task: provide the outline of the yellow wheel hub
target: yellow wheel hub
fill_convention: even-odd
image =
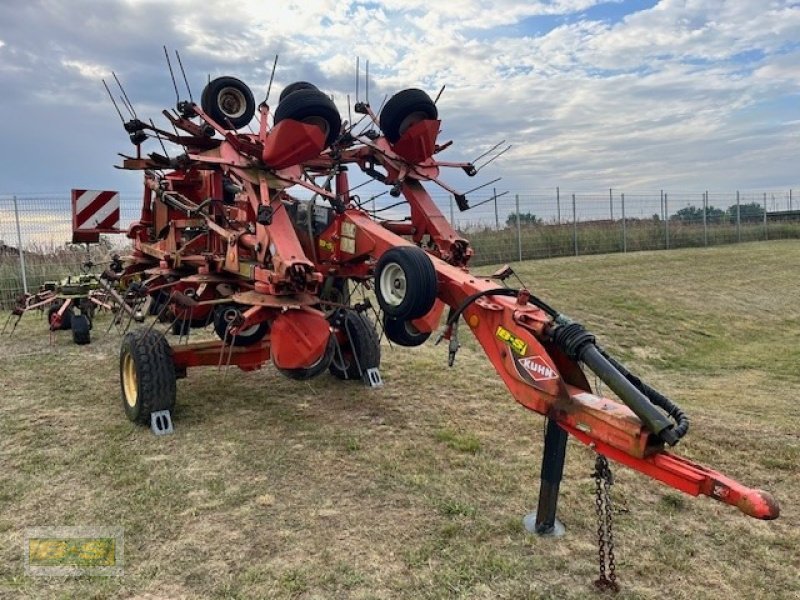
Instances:
[[[128,353],[124,356],[122,366],[122,382],[126,403],[132,408],[136,406],[138,394],[137,376],[135,363],[132,355]]]

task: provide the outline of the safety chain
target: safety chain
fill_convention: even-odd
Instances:
[[[606,457],[598,453],[595,465],[595,471],[592,475],[596,482],[596,511],[598,522],[597,534],[598,538],[599,578],[594,582],[595,586],[601,590],[610,590],[616,593],[620,590],[616,580],[614,546],[612,524],[612,506],[610,489],[613,484],[613,476]]]

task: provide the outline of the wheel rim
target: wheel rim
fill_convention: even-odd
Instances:
[[[396,263],[388,263],[380,274],[380,291],[383,298],[389,306],[398,306],[402,303],[406,296],[407,290],[407,282],[406,275],[401,266]]]
[[[423,335],[413,324],[411,321],[407,320],[404,323],[404,327],[407,334],[413,337]]]
[[[408,115],[402,120],[398,129],[398,133],[402,136],[410,127],[419,122],[428,118],[428,116],[425,112],[421,111],[415,111]]]
[[[123,388],[126,404],[132,408],[136,405],[138,393],[138,388],[135,363],[131,354],[125,354],[122,366],[122,378]]]
[[[243,116],[246,110],[247,102],[245,96],[242,91],[232,87],[224,87],[218,94],[217,99],[220,110],[230,119],[234,119]]]

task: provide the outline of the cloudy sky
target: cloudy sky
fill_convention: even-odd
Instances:
[[[346,119],[348,94],[354,96],[356,56],[370,61],[370,101],[376,107],[386,95],[407,87],[422,87],[433,96],[446,84],[439,106],[444,138],[456,141],[445,159],[471,159],[503,139],[514,148],[480,174],[504,177],[503,188],[521,192],[555,187],[577,190],[628,189],[723,190],[794,187],[800,185],[800,2],[789,0],[532,0],[470,0],[433,2],[429,0],[269,0],[204,1],[184,0],[0,0],[0,154],[0,193],[59,193],[75,186],[137,192],[140,175],[115,170],[116,153],[133,151],[99,80],[116,70],[140,117],[160,117],[160,110],[174,105],[174,96],[161,45],[180,50],[196,100],[208,76],[234,75],[249,83],[259,98],[265,91],[274,54],[280,55],[272,98],[289,82],[306,79],[332,95]]]

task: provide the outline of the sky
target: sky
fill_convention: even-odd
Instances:
[[[274,104],[281,89],[292,81],[307,80],[333,96],[345,120],[348,116],[347,95],[354,101],[356,57],[361,63],[360,97],[364,99],[364,63],[369,59],[370,103],[377,108],[386,96],[413,86],[435,95],[446,85],[438,104],[443,139],[455,141],[441,159],[469,161],[503,140],[513,148],[481,172],[476,181],[462,182],[457,173],[443,177],[464,189],[502,176],[501,189],[519,192],[555,188],[578,190],[726,190],[800,187],[800,2],[791,0],[531,0],[467,0],[440,2],[409,0],[198,1],[192,0],[0,0],[0,194],[59,194],[72,188],[111,189],[134,195],[141,187],[141,174],[117,170],[118,152],[134,152],[100,81],[116,71],[139,116],[166,125],[160,110],[174,107],[175,97],[161,46],[179,50],[196,101],[208,77],[231,75],[249,83],[258,99],[264,96],[275,54],[279,55],[271,97]]]

